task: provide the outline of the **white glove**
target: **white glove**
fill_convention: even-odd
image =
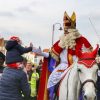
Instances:
[[[45,57],[46,58],[48,58],[49,57],[49,53],[45,52],[42,51],[41,48],[33,48],[32,52],[33,52]]]
[[[46,58],[50,57],[49,56],[49,53],[45,52],[41,52],[41,54],[40,55],[45,57]]]
[[[41,52],[41,48],[36,48],[34,46],[32,52],[39,54],[41,54],[42,50]]]

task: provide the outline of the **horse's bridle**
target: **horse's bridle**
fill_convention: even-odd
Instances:
[[[82,84],[81,82],[80,94],[85,84],[89,82],[93,83],[95,88],[98,88],[96,86],[96,82],[95,81],[91,79],[89,79],[85,80]],[[68,82],[70,74],[73,68],[73,66],[69,71],[67,82],[67,100],[68,98],[68,91],[69,93],[68,88]],[[83,59],[79,59],[78,61],[87,60],[95,60],[95,58],[81,58]]]
[[[80,90],[81,92],[83,88],[86,83],[90,82],[94,84],[95,90],[97,88],[96,83],[95,81],[91,79],[89,79],[85,80],[82,84],[81,82],[81,86]],[[87,60],[95,60],[95,58],[81,58],[83,59],[79,59],[78,61]]]
[[[95,84],[94,80],[90,79],[85,80],[82,84],[81,82],[81,86],[80,90],[82,90],[84,85],[89,82],[93,83],[95,88],[97,88],[96,83]]]

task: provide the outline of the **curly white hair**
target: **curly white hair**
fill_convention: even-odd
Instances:
[[[70,48],[71,49],[75,47],[76,43],[76,41],[74,41],[82,35],[77,31],[79,30],[75,29],[68,29],[68,34],[63,34],[60,38],[59,46],[63,48]]]

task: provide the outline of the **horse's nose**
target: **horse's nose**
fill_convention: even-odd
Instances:
[[[87,100],[87,96],[85,94],[84,96],[84,100]],[[97,99],[96,95],[93,100],[97,100]]]

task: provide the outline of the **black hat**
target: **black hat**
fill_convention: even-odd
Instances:
[[[3,59],[5,62],[5,56],[0,50],[0,59]]]

